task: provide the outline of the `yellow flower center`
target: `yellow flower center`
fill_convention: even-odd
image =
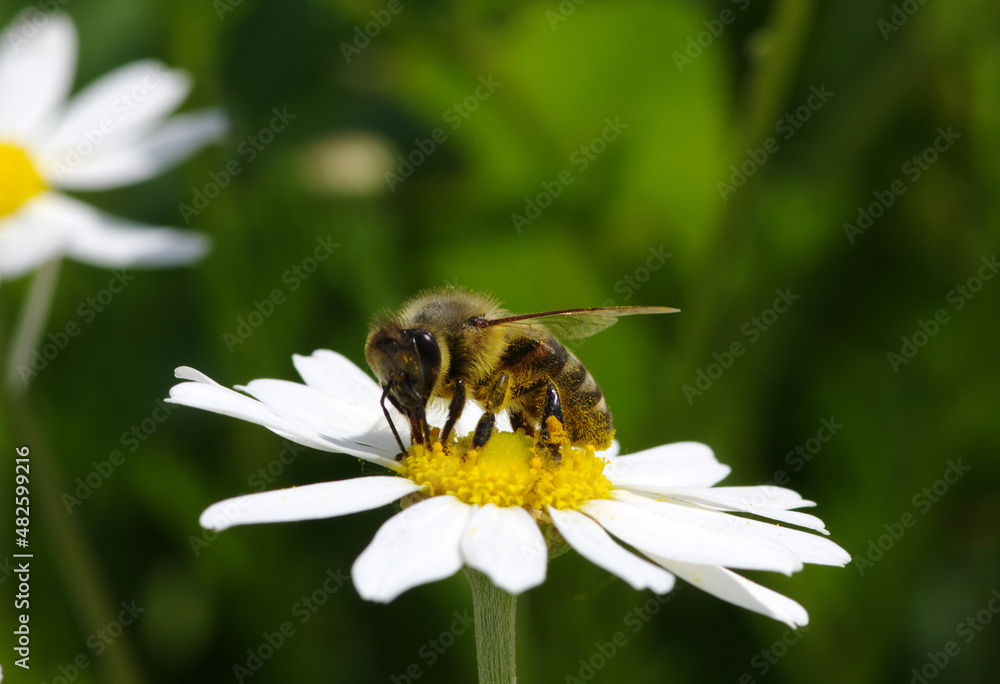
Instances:
[[[25,202],[46,189],[45,183],[35,168],[26,152],[20,147],[8,143],[0,142],[0,218],[15,213]]]
[[[402,475],[421,485],[426,485],[425,494],[430,496],[453,495],[465,503],[482,505],[493,503],[501,507],[519,506],[543,514],[547,505],[559,509],[573,509],[588,500],[610,498],[611,482],[602,474],[607,461],[596,455],[593,447],[577,448],[561,444],[559,460],[553,457],[548,446],[522,433],[496,432],[480,450],[471,449],[472,434],[448,442],[447,447],[435,441],[430,445],[412,445],[402,463]],[[557,437],[551,429],[550,436]]]

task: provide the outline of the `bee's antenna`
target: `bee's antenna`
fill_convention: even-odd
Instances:
[[[402,441],[396,429],[385,403],[391,385],[390,383],[386,383],[383,390],[380,402],[382,409],[393,434],[401,450],[400,454],[397,460],[406,454],[407,450]]]

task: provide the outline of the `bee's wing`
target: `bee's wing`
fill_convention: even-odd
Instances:
[[[593,335],[611,326],[622,316],[645,314],[659,314],[676,312],[680,309],[658,306],[624,306],[622,307],[606,307],[562,310],[512,316],[486,321],[490,325],[500,325],[518,328],[538,334],[547,331],[554,335],[563,339],[578,339]]]

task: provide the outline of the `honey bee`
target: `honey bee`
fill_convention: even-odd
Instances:
[[[670,313],[678,310],[666,307],[609,307],[561,310],[513,316],[488,295],[453,288],[427,291],[406,302],[398,313],[384,314],[374,319],[366,344],[366,360],[382,386],[381,406],[403,454],[406,450],[385,404],[386,400],[408,418],[415,443],[431,442],[426,410],[431,400],[450,400],[448,417],[438,439],[445,443],[469,397],[485,410],[473,434],[472,448],[483,447],[493,432],[496,413],[508,410],[512,427],[535,436],[537,428],[543,442],[550,441],[546,422],[551,415],[558,419],[573,446],[593,445],[598,451],[610,446],[614,433],[612,417],[598,384],[575,355],[555,337],[574,339],[587,337],[607,328],[624,315]]]

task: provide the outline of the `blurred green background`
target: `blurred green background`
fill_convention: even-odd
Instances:
[[[109,212],[143,222],[194,228],[214,236],[212,254],[192,268],[143,272],[36,378],[27,395],[38,424],[4,409],[1,444],[6,464],[25,441],[58,466],[46,479],[57,496],[71,495],[117,451],[121,462],[70,513],[33,499],[32,668],[27,676],[12,665],[13,576],[0,572],[0,659],[9,682],[397,682],[415,664],[422,683],[475,681],[475,638],[452,627],[472,606],[463,575],[409,591],[390,605],[363,602],[349,581],[332,594],[321,589],[330,573],[344,575],[391,510],[315,522],[235,528],[215,538],[198,528],[198,514],[212,502],[258,489],[261,468],[271,489],[376,472],[355,459],[306,450],[296,454],[263,428],[192,409],[160,409],[178,365],[192,365],[228,386],[261,377],[296,379],[290,355],[334,348],[361,364],[369,317],[424,288],[451,284],[492,291],[516,312],[619,303],[677,305],[680,315],[629,319],[576,350],[606,391],[625,453],[672,441],[703,440],[733,469],[729,485],[778,482],[801,492],[856,561],[844,569],[811,566],[793,577],[751,576],[804,604],[812,620],[800,633],[685,586],[662,605],[570,552],[551,563],[547,582],[519,600],[519,682],[782,682],[983,681],[995,673],[1000,595],[998,421],[1000,280],[988,266],[1000,250],[1000,11],[992,0],[819,3],[800,1],[416,3],[349,3],[332,0],[70,0],[63,3],[82,36],[76,89],[129,60],[152,57],[192,72],[197,84],[184,109],[222,105],[234,121],[230,137],[153,182],[85,198]],[[88,581],[68,560],[72,543],[93,558],[111,615],[134,602],[140,616],[110,643],[69,583]],[[66,261],[47,330],[61,330],[83,300],[107,285],[111,272]],[[26,276],[0,291],[5,338],[31,284]],[[237,345],[240,325],[277,288],[284,299]],[[251,659],[286,620],[296,632],[261,664]],[[319,240],[339,244],[316,271],[305,273]],[[595,655],[618,631],[628,641],[605,661]],[[0,526],[0,558],[15,549],[7,519]],[[0,25],[33,3],[2,3]],[[13,490],[13,467],[0,468],[3,502]],[[269,135],[274,109],[295,117]],[[842,426],[821,443],[823,420]],[[775,309],[776,289],[797,298]],[[234,159],[241,172],[220,181]],[[420,160],[411,170],[396,155]]]

